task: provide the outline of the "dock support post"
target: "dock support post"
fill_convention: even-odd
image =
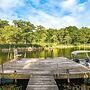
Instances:
[[[17,84],[17,74],[16,69],[13,74],[14,76],[13,75],[14,83],[15,84]]]
[[[3,61],[1,61],[1,79],[0,84],[4,84],[3,83],[2,79],[4,78],[4,72]]]
[[[69,69],[66,69],[67,75],[67,79],[69,85],[70,83],[69,73]]]

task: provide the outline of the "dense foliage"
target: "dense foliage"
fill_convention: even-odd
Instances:
[[[46,28],[40,25],[41,26],[35,26],[29,22],[27,21],[17,20],[13,20],[13,25],[9,25],[9,22],[5,20],[0,20],[0,44],[33,44],[46,45],[50,44],[51,45],[56,44],[54,45],[65,44],[71,44],[75,45],[80,44],[89,44],[90,42],[90,28],[84,27],[80,28],[80,29],[75,26],[71,26],[64,28],[59,29],[55,29],[49,28],[51,29],[46,29]]]

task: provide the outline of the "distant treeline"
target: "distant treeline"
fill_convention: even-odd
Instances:
[[[63,44],[67,45],[70,44],[76,45],[81,44],[89,44],[90,42],[90,28],[86,27],[78,28],[75,26],[71,26],[59,29],[55,29],[51,28],[47,29],[44,27],[40,25],[39,26],[35,26],[35,25],[27,21],[17,20],[13,20],[13,22],[11,26],[8,21],[4,20],[0,20],[0,44],[32,44],[47,45],[49,44],[54,45],[52,44],[58,45]]]

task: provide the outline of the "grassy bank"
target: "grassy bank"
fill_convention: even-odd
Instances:
[[[33,47],[37,48],[40,47],[44,47],[42,48],[46,47],[59,48],[71,48],[75,47],[84,48],[85,47],[86,48],[90,48],[90,44],[85,44],[75,45],[67,44],[69,45],[62,44],[56,45],[58,44],[53,43],[55,44],[50,43],[46,44],[45,43],[43,44],[38,43],[40,44],[0,44],[0,48],[3,49],[7,48],[5,49],[13,48],[26,48]]]
[[[42,47],[40,45],[36,44],[0,44],[0,47],[1,49],[6,48],[6,49],[11,48],[20,48],[33,47]]]
[[[75,45],[78,47],[81,47],[90,48],[90,44],[83,44],[79,45]]]

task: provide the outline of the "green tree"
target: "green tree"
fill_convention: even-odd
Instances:
[[[78,28],[75,26],[68,26],[70,27],[66,27],[65,30],[69,31],[68,32],[69,37],[71,37],[70,40],[71,38],[70,42],[71,40],[71,44],[76,44],[77,42],[78,37],[77,32],[78,34]]]
[[[2,30],[2,36],[4,40],[4,43],[13,43],[11,44],[15,43],[16,43],[16,44],[20,42],[22,37],[21,36],[21,32],[20,28],[18,28],[14,26],[5,26]]]
[[[9,25],[8,22],[9,21],[3,20],[0,19],[0,28],[4,28],[2,27]]]
[[[19,28],[21,28],[22,32],[23,40],[24,44],[30,43],[31,40],[29,40],[30,35],[30,31],[31,33],[34,28],[35,30],[35,26],[29,22],[27,21],[17,20],[13,20],[14,25]]]
[[[38,43],[45,43],[46,35],[46,31],[45,27],[44,27],[40,25],[36,27],[35,37],[36,35],[35,41]]]
[[[85,44],[90,43],[90,29],[88,28],[84,27],[80,29],[79,28],[78,35],[78,42],[82,44]]]

